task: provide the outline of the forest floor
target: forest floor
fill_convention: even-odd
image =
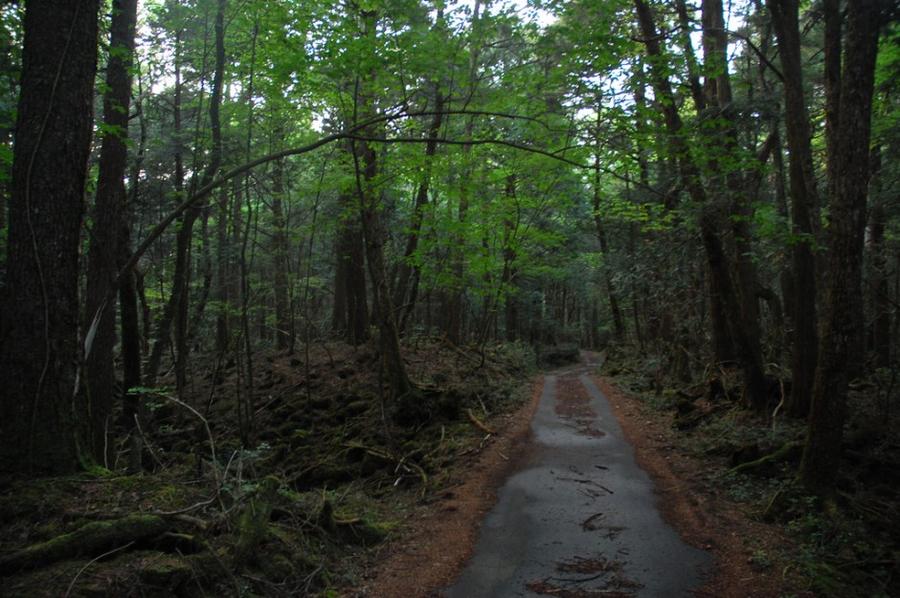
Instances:
[[[143,430],[145,472],[137,476],[125,473],[130,443],[126,439],[111,449],[111,463],[67,478],[0,479],[0,596],[335,596],[370,582],[386,555],[397,551],[396,538],[413,538],[422,515],[455,494],[467,479],[490,459],[504,463],[515,459],[517,431],[527,426],[534,353],[521,345],[487,346],[483,352],[455,347],[437,338],[416,338],[405,344],[404,353],[411,377],[419,390],[415,400],[393,405],[381,393],[380,361],[373,345],[322,344],[294,355],[267,353],[254,355],[253,389],[247,387],[236,362],[196,358],[191,386],[181,405],[168,388],[142,389],[150,416]],[[469,505],[459,504],[458,512],[469,512]]]
[[[197,359],[191,391],[184,397],[196,414],[176,402],[170,389],[143,389],[151,417],[143,431],[145,474],[126,475],[129,441],[113,446],[113,463],[67,478],[0,480],[0,596],[352,596],[356,597],[435,596],[452,586],[478,546],[481,527],[504,492],[503,485],[532,458],[535,439],[531,426],[545,390],[541,377],[535,380],[532,349],[519,345],[489,346],[482,354],[423,337],[405,344],[410,374],[421,391],[414,402],[395,406],[383,399],[375,348],[328,343],[294,355],[256,354],[251,394],[234,362]],[[736,385],[726,371],[690,387],[669,391],[660,381],[656,361],[617,354],[602,369],[583,365],[557,371],[560,396],[553,413],[587,441],[606,432],[590,420],[598,412],[591,388],[604,394],[639,465],[652,479],[662,517],[690,546],[713,555],[712,571],[694,595],[723,597],[898,596],[900,544],[899,445],[889,417],[862,417],[882,413],[871,387],[857,387],[837,510],[825,511],[792,484],[803,424],[780,417],[773,422],[747,413],[729,390]],[[534,580],[526,589],[534,596],[640,596],[643,589],[627,584],[595,591]],[[642,583],[610,565],[622,559],[557,562],[565,573],[619,574],[618,581]]]

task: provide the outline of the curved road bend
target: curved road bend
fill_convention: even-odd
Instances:
[[[498,491],[498,502],[485,518],[473,555],[455,583],[443,592],[448,598],[509,597],[550,595],[577,598],[594,596],[621,597],[665,597],[690,596],[690,590],[700,586],[712,560],[708,554],[685,544],[660,515],[650,478],[636,463],[632,447],[627,443],[606,399],[587,374],[596,364],[587,364],[546,376],[538,410],[532,422],[533,447],[518,469]],[[574,420],[567,401],[580,401],[581,408]]]

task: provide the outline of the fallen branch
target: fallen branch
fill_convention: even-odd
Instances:
[[[64,598],[68,598],[75,584],[83,572],[88,569],[91,565],[100,560],[115,553],[126,549],[132,546],[134,543],[133,541],[108,551],[96,557],[87,563],[82,567],[79,570],[73,578],[68,587],[64,595]]]
[[[496,433],[489,427],[475,416],[471,409],[467,409],[466,412],[469,420],[480,430],[486,433],[492,435]]]
[[[362,450],[369,454],[387,461],[392,461],[396,463],[395,473],[402,468],[409,472],[411,467],[417,472],[422,481],[423,486],[422,489],[423,494],[428,483],[428,478],[427,474],[422,467],[415,463],[407,460],[409,455],[399,458],[384,450],[370,447],[357,443],[347,443],[343,445],[345,448]]]

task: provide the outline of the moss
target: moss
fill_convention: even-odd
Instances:
[[[254,496],[250,500],[247,506],[240,514],[237,527],[238,535],[234,553],[234,562],[238,567],[242,566],[253,559],[256,548],[265,538],[268,533],[268,524],[281,482],[275,476],[267,476],[260,484]]]
[[[4,496],[0,497],[0,524],[4,524],[10,521],[26,519],[35,521],[44,519],[50,514],[62,511],[65,503],[71,500],[71,496],[79,494],[79,486],[70,478],[47,478],[45,479],[14,484]]]
[[[161,505],[170,505],[177,502],[181,496],[180,490],[175,485],[164,485],[155,492],[153,496],[154,501]]]
[[[334,535],[340,542],[353,545],[372,546],[381,542],[385,539],[390,531],[396,527],[396,523],[382,522],[373,522],[361,517],[355,517],[335,511],[331,501],[324,500],[317,518],[317,524],[323,529]]]
[[[192,565],[182,557],[160,553],[151,557],[142,565],[139,575],[142,582],[156,589],[160,589],[175,593],[181,585],[193,575]]]
[[[47,541],[33,545],[0,559],[0,574],[9,573],[28,568],[34,568],[61,560],[82,556],[94,556],[112,548],[132,542],[136,543],[160,535],[166,531],[168,525],[162,518],[151,515],[132,515],[121,519],[91,522],[70,533],[60,535]]]
[[[117,477],[112,480],[112,484],[116,489],[126,491],[133,491],[141,489],[143,486],[147,485],[148,478],[140,475],[127,475]]]
[[[96,464],[92,464],[85,467],[85,473],[90,476],[103,479],[106,478],[110,478],[114,476],[114,472],[105,467]]]

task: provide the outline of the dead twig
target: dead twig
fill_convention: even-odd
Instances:
[[[94,563],[102,559],[115,553],[126,549],[133,545],[136,542],[132,541],[124,545],[111,550],[96,557],[87,563],[82,567],[79,570],[73,578],[68,587],[64,595],[64,598],[68,598],[75,584],[82,573]]]

